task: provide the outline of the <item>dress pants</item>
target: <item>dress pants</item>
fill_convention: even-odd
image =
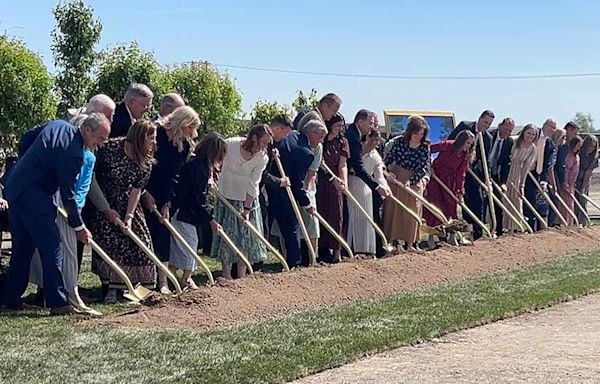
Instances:
[[[479,185],[468,173],[465,178],[465,194],[464,198],[466,206],[485,224],[485,214],[487,207],[487,199],[484,199],[483,192]],[[472,225],[473,231],[473,239],[476,240],[482,237],[483,231],[468,214],[464,213],[463,217],[466,222]]]

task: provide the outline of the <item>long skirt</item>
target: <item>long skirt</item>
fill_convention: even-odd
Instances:
[[[448,219],[452,218],[457,219],[457,204],[450,194],[445,191],[437,181],[431,180],[427,186],[427,192],[426,199],[440,209]],[[427,209],[423,209],[423,217],[426,221],[427,225],[434,227],[442,224],[440,220]],[[442,182],[446,182],[446,180],[442,180]]]
[[[343,236],[342,228],[343,218],[343,194],[335,188],[333,183],[321,178],[317,190],[317,200],[321,202],[319,206],[319,212],[335,231],[341,236]],[[339,250],[341,246],[337,240],[327,231],[322,231],[318,246],[335,250]]]
[[[355,253],[375,254],[376,250],[376,238],[375,231],[368,221],[355,205],[349,201],[348,206],[348,215],[347,242]],[[369,215],[373,217],[373,203],[372,190],[358,177],[350,175],[348,178],[348,187],[350,192]]]
[[[574,192],[572,188],[568,191],[561,189],[560,193],[560,197],[562,198],[566,205],[572,213],[574,210],[574,200],[572,197],[571,193]],[[569,226],[573,225],[574,221],[573,216],[571,216],[567,209],[561,204],[558,204],[559,211],[566,221]]]
[[[411,245],[416,242],[420,237],[419,223],[401,207],[391,199],[386,199],[384,203],[384,207],[383,230],[389,241],[401,240]],[[421,203],[402,188],[394,183],[390,183],[390,187],[392,194],[409,208],[421,216]],[[410,171],[397,166],[393,166],[389,168],[399,182],[405,183],[410,177]],[[423,191],[420,187],[411,185],[410,188],[421,195]]]
[[[170,251],[169,266],[174,268],[192,271],[196,269],[196,260],[189,254],[184,245],[179,242],[175,237],[171,235],[170,242]],[[198,229],[194,225],[177,220],[177,213],[171,219],[171,224],[191,247],[195,251],[198,247],[199,240]]]
[[[236,215],[229,210],[219,199],[215,207],[214,218],[216,222],[220,223],[224,231],[246,257],[250,263],[255,263],[265,261],[267,257],[267,250],[265,245],[244,225],[239,220]],[[211,250],[211,257],[215,258],[230,264],[241,262],[234,251],[230,249],[226,242],[220,236],[214,235]],[[255,199],[249,217],[250,222],[261,232],[263,232],[263,225],[260,207],[258,199]],[[243,208],[243,202],[235,200],[227,200],[240,212]]]

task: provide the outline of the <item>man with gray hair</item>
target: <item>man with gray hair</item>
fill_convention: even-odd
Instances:
[[[165,117],[172,113],[177,108],[185,105],[183,98],[179,94],[175,93],[168,93],[163,96],[159,113],[155,120],[161,123]]]
[[[104,94],[97,94],[91,98],[88,102],[85,112],[86,115],[90,115],[93,113],[100,113],[106,116],[109,121],[112,122],[115,113],[116,105],[114,101],[108,96]]]
[[[153,94],[149,87],[143,84],[137,83],[132,83],[128,88],[124,96],[123,101],[116,106],[115,114],[112,124],[110,137],[125,137],[130,127],[148,111],[152,107]]]

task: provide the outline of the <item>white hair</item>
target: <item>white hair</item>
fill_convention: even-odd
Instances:
[[[88,102],[85,112],[88,115],[95,112],[102,113],[107,108],[114,110],[116,107],[115,102],[108,96],[104,94],[97,94],[91,98]]]
[[[309,120],[308,122],[301,127],[301,131],[306,135],[307,135],[312,132],[316,131],[320,131],[326,134],[327,134],[328,131],[326,126],[321,121],[317,120]]]
[[[85,120],[87,119],[89,115],[85,113],[81,113],[72,117],[69,121],[69,123],[76,127],[80,128]]]
[[[150,98],[154,96],[153,93],[147,85],[139,83],[132,83],[128,88],[124,96],[124,100],[127,104],[127,102],[133,99]]]
[[[92,132],[96,131],[98,129],[103,126],[107,126],[110,130],[110,122],[106,116],[102,113],[93,112],[93,114],[87,115],[81,124],[80,128],[85,126],[90,128]]]

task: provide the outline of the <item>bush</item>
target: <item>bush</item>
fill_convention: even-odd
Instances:
[[[260,124],[270,124],[273,119],[277,116],[283,114],[290,115],[290,109],[287,105],[282,105],[275,101],[273,102],[268,102],[260,100],[255,104],[251,113],[251,125]]]

